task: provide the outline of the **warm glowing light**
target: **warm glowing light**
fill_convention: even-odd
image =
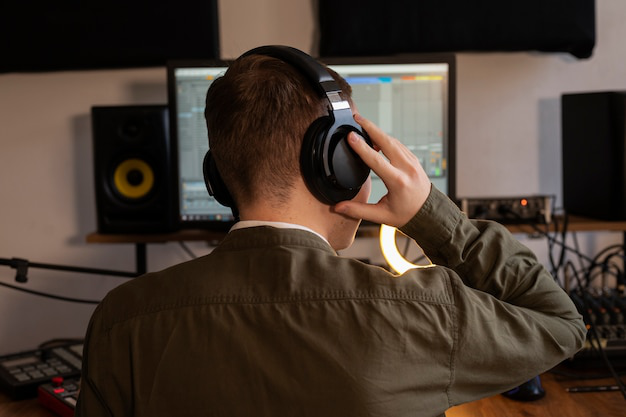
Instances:
[[[521,199],[521,202],[520,202],[523,207],[524,205],[524,207],[528,205],[528,200],[526,199]]]
[[[401,255],[397,247],[395,238],[397,230],[397,228],[386,225],[381,225],[380,232],[380,245],[383,256],[392,269],[399,274],[401,274],[411,269],[432,267],[432,264],[424,265],[417,265],[410,262]]]

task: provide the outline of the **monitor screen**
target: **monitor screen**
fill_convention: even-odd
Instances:
[[[396,57],[322,58],[321,61],[327,64],[345,78],[352,87],[353,100],[362,115],[373,121],[387,133],[402,141],[418,157],[435,186],[453,199],[455,195],[455,66],[454,54],[433,54]],[[207,131],[204,117],[205,97],[212,80],[226,71],[228,63],[223,61],[205,62],[173,61],[168,64],[168,91],[171,123],[172,151],[174,171],[177,175],[178,215],[181,228],[212,228],[218,230],[227,230],[234,220],[230,209],[223,206],[209,196],[205,186],[202,170],[203,158],[208,149]],[[386,188],[380,179],[373,173],[370,202],[377,202],[386,192]]]
[[[223,206],[208,194],[204,180],[202,165],[204,156],[208,150],[208,136],[204,114],[206,93],[213,80],[226,71],[228,63],[220,61],[173,61],[168,63],[168,96],[172,149],[172,163],[176,177],[175,182],[178,199],[178,220],[180,228],[209,228],[217,230],[227,230],[232,224],[234,220],[231,209]]]
[[[436,54],[434,55],[415,55],[398,57],[358,58],[330,58],[322,60],[346,79],[352,88],[352,98],[360,114],[376,123],[382,130],[404,143],[419,159],[426,172],[435,186],[450,197],[455,199],[455,99],[455,60],[452,54]],[[374,203],[386,194],[386,188],[380,179],[372,172],[372,191],[369,202]]]

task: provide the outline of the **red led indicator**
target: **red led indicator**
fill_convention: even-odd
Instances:
[[[520,204],[525,207],[526,206],[528,205],[528,200],[526,199],[521,199]]]

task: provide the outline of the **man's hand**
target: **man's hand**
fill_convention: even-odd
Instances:
[[[355,133],[349,133],[348,142],[354,150],[371,169],[379,176],[389,192],[375,204],[366,204],[353,201],[345,201],[338,203],[335,207],[336,212],[352,217],[397,227],[405,225],[419,210],[427,199],[431,189],[431,182],[421,165],[417,157],[398,140],[386,134],[373,123],[357,114],[355,119],[368,133],[376,149],[380,150],[385,157],[365,143],[363,139]]]

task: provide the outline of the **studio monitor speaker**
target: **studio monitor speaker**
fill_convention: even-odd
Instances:
[[[168,112],[166,105],[143,105],[139,106],[93,106],[91,113],[93,136],[93,149],[98,233],[148,233],[167,232],[174,229],[174,198],[172,188],[170,156]]]
[[[590,93],[564,94],[561,99],[562,119],[563,193],[564,207],[567,213],[603,220],[618,221],[626,220],[626,92],[592,92]]]

